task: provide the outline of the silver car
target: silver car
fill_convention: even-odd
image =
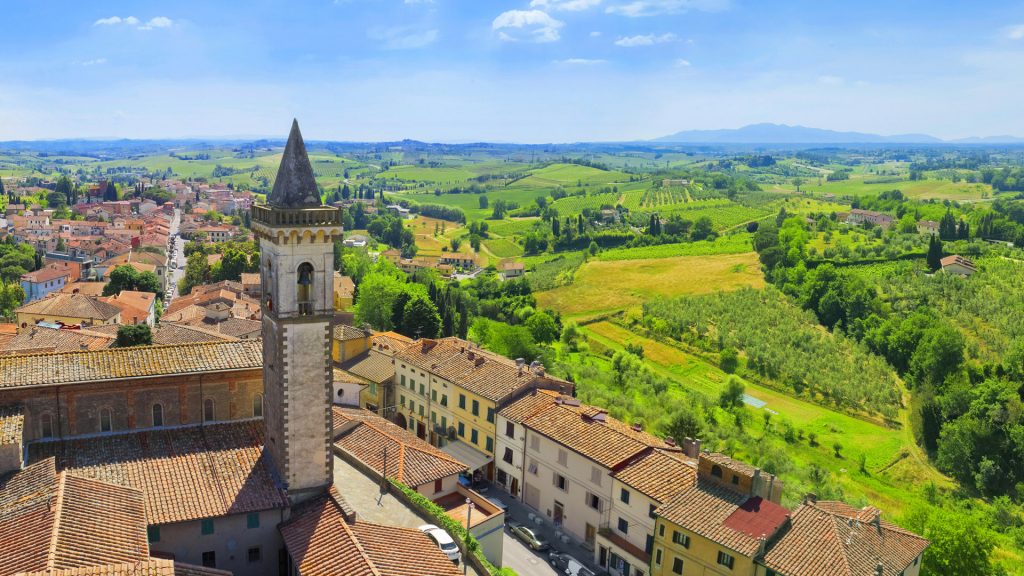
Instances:
[[[519,523],[510,523],[509,526],[510,533],[532,549],[539,551],[547,550],[549,547],[548,543],[539,539],[531,529]]]
[[[552,552],[549,556],[550,564],[562,573],[571,576],[595,576],[595,573],[573,557],[564,553]]]

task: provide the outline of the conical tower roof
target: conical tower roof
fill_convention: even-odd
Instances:
[[[274,207],[289,209],[297,209],[318,207],[322,205],[314,175],[296,119],[294,120],[279,168],[272,192],[268,198],[268,204]]]

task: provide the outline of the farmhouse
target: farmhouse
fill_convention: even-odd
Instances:
[[[924,234],[939,234],[939,223],[935,221],[927,220],[921,220],[917,222],[917,229],[919,233]]]
[[[969,276],[975,273],[977,269],[974,263],[966,258],[958,255],[951,255],[941,259],[940,262],[942,271],[946,273],[954,274],[965,277]]]
[[[501,275],[506,280],[518,278],[522,277],[525,272],[525,266],[523,262],[508,261],[501,264]]]
[[[878,212],[870,211],[854,208],[847,215],[845,220],[847,224],[860,225],[866,222],[886,229],[890,227],[894,220],[892,216]]]

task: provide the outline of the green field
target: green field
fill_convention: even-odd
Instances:
[[[533,170],[529,176],[516,182],[511,186],[518,187],[554,187],[558,186],[567,187],[581,184],[587,186],[602,185],[627,181],[630,177],[624,173],[616,171],[607,171],[580,165],[555,163],[539,169]]]
[[[752,252],[751,234],[733,234],[719,237],[711,241],[702,241],[628,248],[611,249],[599,253],[596,259],[604,261],[629,260],[637,260],[683,256],[704,256],[720,254],[732,254]]]
[[[569,317],[589,318],[639,305],[655,297],[688,294],[699,294],[748,286],[758,288],[765,284],[755,252],[736,254],[722,254],[707,256],[683,256],[637,260],[589,261],[577,271],[572,284],[536,294],[539,306],[556,310]]]
[[[801,186],[801,192],[816,194],[833,194],[837,196],[849,196],[853,197],[879,193],[898,189],[910,198],[965,201],[979,201],[992,195],[992,188],[986,184],[961,182],[957,183],[947,180],[938,180],[930,179],[914,181],[906,180],[891,182],[869,183],[864,181],[872,179],[853,174],[848,180],[829,182],[823,180],[820,187],[816,179],[807,179]],[[796,191],[791,183],[781,185],[777,185],[775,189],[783,191]]]

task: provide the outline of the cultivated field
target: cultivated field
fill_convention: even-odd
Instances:
[[[658,296],[672,296],[686,294],[699,294],[722,290],[730,290],[745,286],[761,288],[764,284],[756,253],[724,254],[708,256],[685,256],[639,260],[589,261],[576,272],[573,284],[537,294],[538,305],[560,311],[563,315],[585,318],[635,306]]]

